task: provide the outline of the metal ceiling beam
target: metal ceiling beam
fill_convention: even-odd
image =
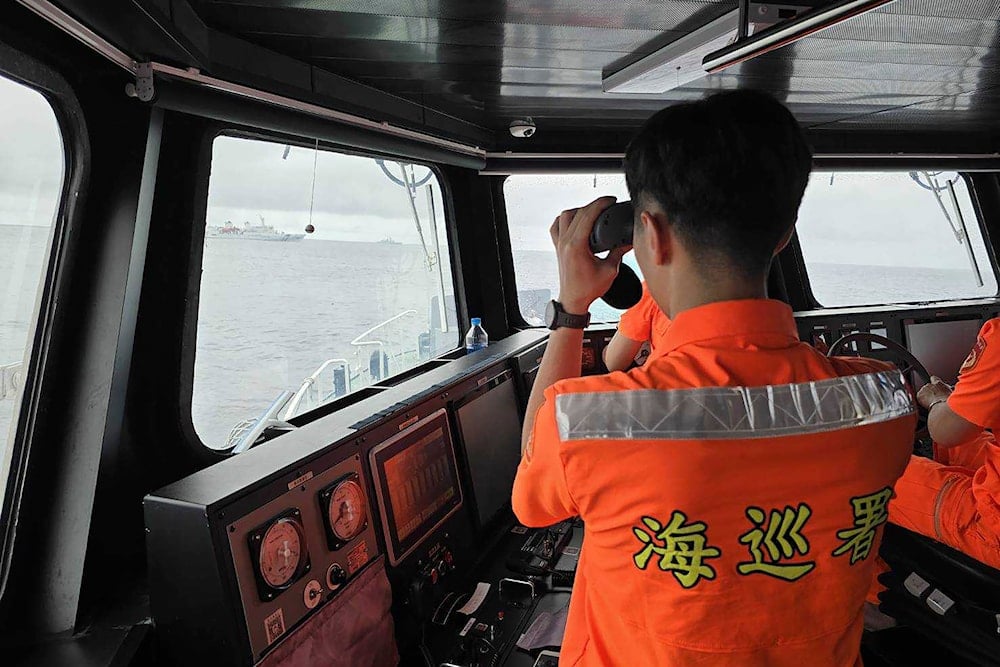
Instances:
[[[195,69],[184,69],[161,63],[154,62],[149,64],[155,74],[212,90],[265,103],[272,106],[310,115],[381,134],[414,141],[463,155],[484,159],[486,154],[484,149],[398,126],[335,110],[326,107],[209,76]],[[48,0],[16,0],[21,4],[132,75],[138,75],[140,63]]]
[[[919,166],[924,167],[946,168],[961,171],[996,171],[1000,166],[1000,153],[928,153],[924,152],[866,153],[827,152],[817,151],[814,155],[814,169],[821,170],[833,169],[838,170],[894,169],[905,170]],[[533,153],[487,152],[485,165],[478,173],[484,176],[504,176],[514,174],[580,173],[621,173],[624,153]]]
[[[22,5],[66,33],[128,72],[134,74],[138,64],[132,57],[122,51],[73,17],[47,0],[16,0]]]
[[[152,68],[155,73],[168,78],[184,81],[204,88],[254,100],[278,107],[373,131],[377,133],[416,141],[462,154],[485,159],[486,151],[479,147],[475,147],[400,127],[341,112],[317,105],[204,75],[196,70],[188,70],[159,63],[152,63]]]

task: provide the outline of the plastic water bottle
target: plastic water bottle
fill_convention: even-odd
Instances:
[[[481,318],[475,317],[471,319],[471,327],[468,332],[465,339],[467,353],[471,353],[486,348],[488,344],[488,336],[481,324]]]

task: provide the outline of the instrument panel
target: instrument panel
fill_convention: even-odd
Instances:
[[[427,612],[432,613],[445,584],[462,577],[477,555],[472,519],[464,504],[441,522],[439,513],[449,513],[466,483],[450,452],[445,466],[439,453],[452,450],[450,404],[487,384],[515,358],[520,375],[538,365],[546,334],[529,330],[492,344],[487,364],[480,354],[462,357],[315,420],[282,436],[281,442],[254,448],[213,465],[146,495],[144,505],[151,609],[164,662],[182,664],[194,655],[217,664],[250,666],[269,661],[315,637],[328,637],[331,618],[352,618],[358,604],[385,616],[359,619],[354,630],[382,639],[386,629],[409,642]],[[399,516],[393,515],[402,536],[399,564],[386,566],[381,507],[377,507],[376,476],[370,466],[371,452],[398,436],[410,437],[419,421],[438,415],[435,427],[409,444],[422,455],[394,459]]]
[[[286,492],[227,525],[226,529],[240,592],[242,608],[253,654],[258,658],[327,601],[332,600],[345,585],[380,553],[371,521],[371,500],[364,484],[362,462],[359,456],[353,456],[321,472],[307,471],[289,484]]]

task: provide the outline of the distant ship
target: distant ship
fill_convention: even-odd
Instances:
[[[272,241],[301,241],[306,234],[294,234],[284,232],[266,224],[263,216],[260,216],[260,223],[255,225],[245,222],[243,227],[238,227],[230,221],[226,221],[223,226],[207,226],[206,231],[206,238],[215,238]]]
[[[380,244],[391,245],[401,245],[401,242],[396,241],[391,237],[388,236],[379,241]]]

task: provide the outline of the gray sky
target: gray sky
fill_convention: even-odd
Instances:
[[[207,224],[256,222],[262,214],[269,224],[288,232],[304,232],[312,198],[314,238],[353,241],[373,241],[388,237],[404,243],[419,243],[405,189],[390,182],[372,159],[321,151],[315,163],[315,193],[312,189],[315,152],[308,148],[291,148],[286,158],[282,144],[223,137],[215,142]],[[841,173],[829,184],[829,174],[814,174],[800,213],[799,232],[807,261],[962,269],[968,266],[964,248],[955,241],[931,193],[918,188],[905,173],[887,174]],[[62,176],[62,149],[54,116],[39,93],[0,78],[0,224],[50,225],[54,201]],[[515,176],[506,185],[512,241],[516,249],[551,250],[546,228],[563,208],[582,205],[603,194],[627,197],[622,176],[615,174],[558,176]],[[416,205],[427,230],[428,190],[423,188]],[[437,218],[443,220],[441,190],[432,177]],[[977,230],[972,231],[974,246],[983,247]],[[967,201],[964,184],[959,184],[959,199]],[[975,214],[966,204],[965,217],[972,222]],[[418,167],[418,179],[428,172]]]
[[[0,77],[0,224],[51,226],[58,195],[61,188],[64,160],[60,131],[51,107],[42,95],[24,86]]]
[[[310,206],[312,202],[312,223],[316,230],[311,238],[350,241],[377,241],[389,236],[399,242],[417,244],[419,240],[405,188],[390,181],[373,159],[323,151],[318,154],[312,149],[291,147],[285,158],[285,145],[221,136],[214,145],[207,225],[218,226],[229,220],[240,226],[245,221],[258,222],[258,214],[281,231],[301,233],[310,220]],[[432,188],[440,235],[444,238],[444,217],[440,187],[435,176],[428,181]],[[429,231],[428,188],[422,187],[416,204],[425,232]],[[401,177],[399,164],[387,161],[386,165],[397,178]],[[420,181],[430,172],[425,167],[416,167],[414,176]],[[312,187],[315,161],[315,193]]]
[[[830,185],[830,173],[813,173],[800,212],[798,226],[800,239],[807,262],[963,269],[969,267],[965,247],[958,244],[931,192],[920,188],[906,173],[838,173]],[[505,186],[513,246],[536,250],[551,250],[547,228],[562,209],[583,204],[605,194],[628,198],[623,176],[604,174],[594,175],[533,176],[525,175],[510,177]],[[973,245],[986,257],[964,182],[960,182],[956,189],[967,222],[972,222]],[[939,179],[954,177],[954,173],[941,175]]]

